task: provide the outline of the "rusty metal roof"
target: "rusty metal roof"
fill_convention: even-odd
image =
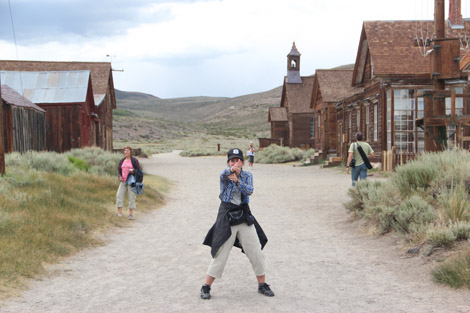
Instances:
[[[90,71],[59,71],[37,72],[1,71],[0,70],[1,81],[34,103],[81,103],[86,102],[86,98],[90,77]]]

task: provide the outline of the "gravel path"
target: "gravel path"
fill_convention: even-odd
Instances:
[[[10,299],[0,305],[0,312],[257,312],[470,312],[469,290],[456,291],[432,283],[428,268],[419,257],[407,258],[391,238],[376,237],[361,233],[357,223],[351,221],[342,205],[347,199],[346,193],[350,183],[349,177],[337,170],[321,169],[317,166],[298,168],[286,165],[256,165],[253,170],[255,191],[251,201],[252,210],[270,239],[264,251],[268,267],[267,279],[276,295],[273,299],[258,294],[256,281],[247,258],[237,249],[233,249],[223,278],[213,284],[211,300],[204,301],[199,298],[199,292],[210,258],[209,248],[200,243],[214,221],[218,206],[218,175],[225,165],[225,158],[218,157],[196,158],[181,158],[175,152],[144,160],[146,171],[171,178],[176,183],[165,207],[146,214],[136,214],[136,220],[132,227],[116,230],[108,236],[106,245],[84,251],[51,268],[50,275],[42,280],[32,282],[30,289],[19,298]]]

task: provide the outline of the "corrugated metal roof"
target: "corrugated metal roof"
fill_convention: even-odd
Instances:
[[[90,76],[90,71],[63,71],[41,72],[0,71],[1,80],[3,84],[6,84],[19,93],[34,103],[81,103],[86,102],[86,98]]]
[[[94,98],[95,106],[100,106],[106,95],[107,94],[94,94]]]

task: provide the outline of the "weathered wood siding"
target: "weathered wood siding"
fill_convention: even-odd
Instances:
[[[11,106],[5,103],[5,102],[1,102],[3,103],[2,108],[3,106],[3,120],[2,118],[3,126],[3,145],[5,153],[13,152],[14,151],[13,140],[13,130],[12,117]]]
[[[76,148],[81,148],[81,107],[79,104],[71,105],[46,105],[42,104],[40,105],[46,112],[46,146],[48,151],[64,152]]]
[[[46,150],[46,128],[45,113],[22,107],[13,107],[11,109],[13,124],[13,149],[17,152],[24,153],[31,150],[40,151]]]
[[[287,121],[283,122],[278,121],[276,122],[271,122],[271,138],[276,139],[283,139],[283,145],[289,146],[289,125]]]
[[[337,128],[336,124],[337,122],[336,109],[334,104],[329,104],[329,106],[327,112],[326,126],[327,128],[326,133],[327,131],[327,143],[326,150],[328,154],[336,154],[337,152],[336,139],[337,141]]]
[[[46,150],[46,144],[45,113],[29,108],[16,106],[8,104],[4,104],[4,111],[3,122],[5,127],[4,130],[4,141],[5,153],[16,152],[24,153],[31,150],[40,151]]]
[[[310,130],[311,120],[314,115],[311,113],[300,113],[296,114],[290,114],[289,118],[290,122],[289,124],[291,129],[290,130],[289,147],[298,147],[302,148],[313,147],[315,142],[313,138],[310,138]]]

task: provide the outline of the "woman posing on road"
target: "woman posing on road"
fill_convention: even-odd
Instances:
[[[219,197],[221,201],[216,221],[206,236],[203,244],[211,246],[212,261],[209,266],[204,284],[201,289],[201,299],[210,299],[210,294],[211,286],[215,279],[221,277],[230,252],[233,246],[242,248],[250,261],[258,282],[258,292],[266,296],[272,297],[274,295],[269,286],[265,281],[265,261],[261,250],[267,242],[266,236],[258,223],[251,213],[249,205],[249,197],[253,191],[253,178],[251,173],[242,170],[244,163],[243,152],[239,149],[235,148],[230,150],[228,154],[227,166],[222,172],[220,176],[220,193]]]
[[[118,175],[120,182],[116,197],[116,205],[118,211],[116,215],[120,218],[122,215],[124,200],[126,192],[128,193],[129,219],[134,220],[133,212],[136,207],[135,201],[136,197],[136,193],[133,192],[130,184],[128,184],[128,180],[133,174],[136,169],[142,170],[141,169],[139,162],[136,158],[132,157],[132,148],[129,146],[125,146],[123,150],[124,156],[125,157],[120,160],[118,168]]]

